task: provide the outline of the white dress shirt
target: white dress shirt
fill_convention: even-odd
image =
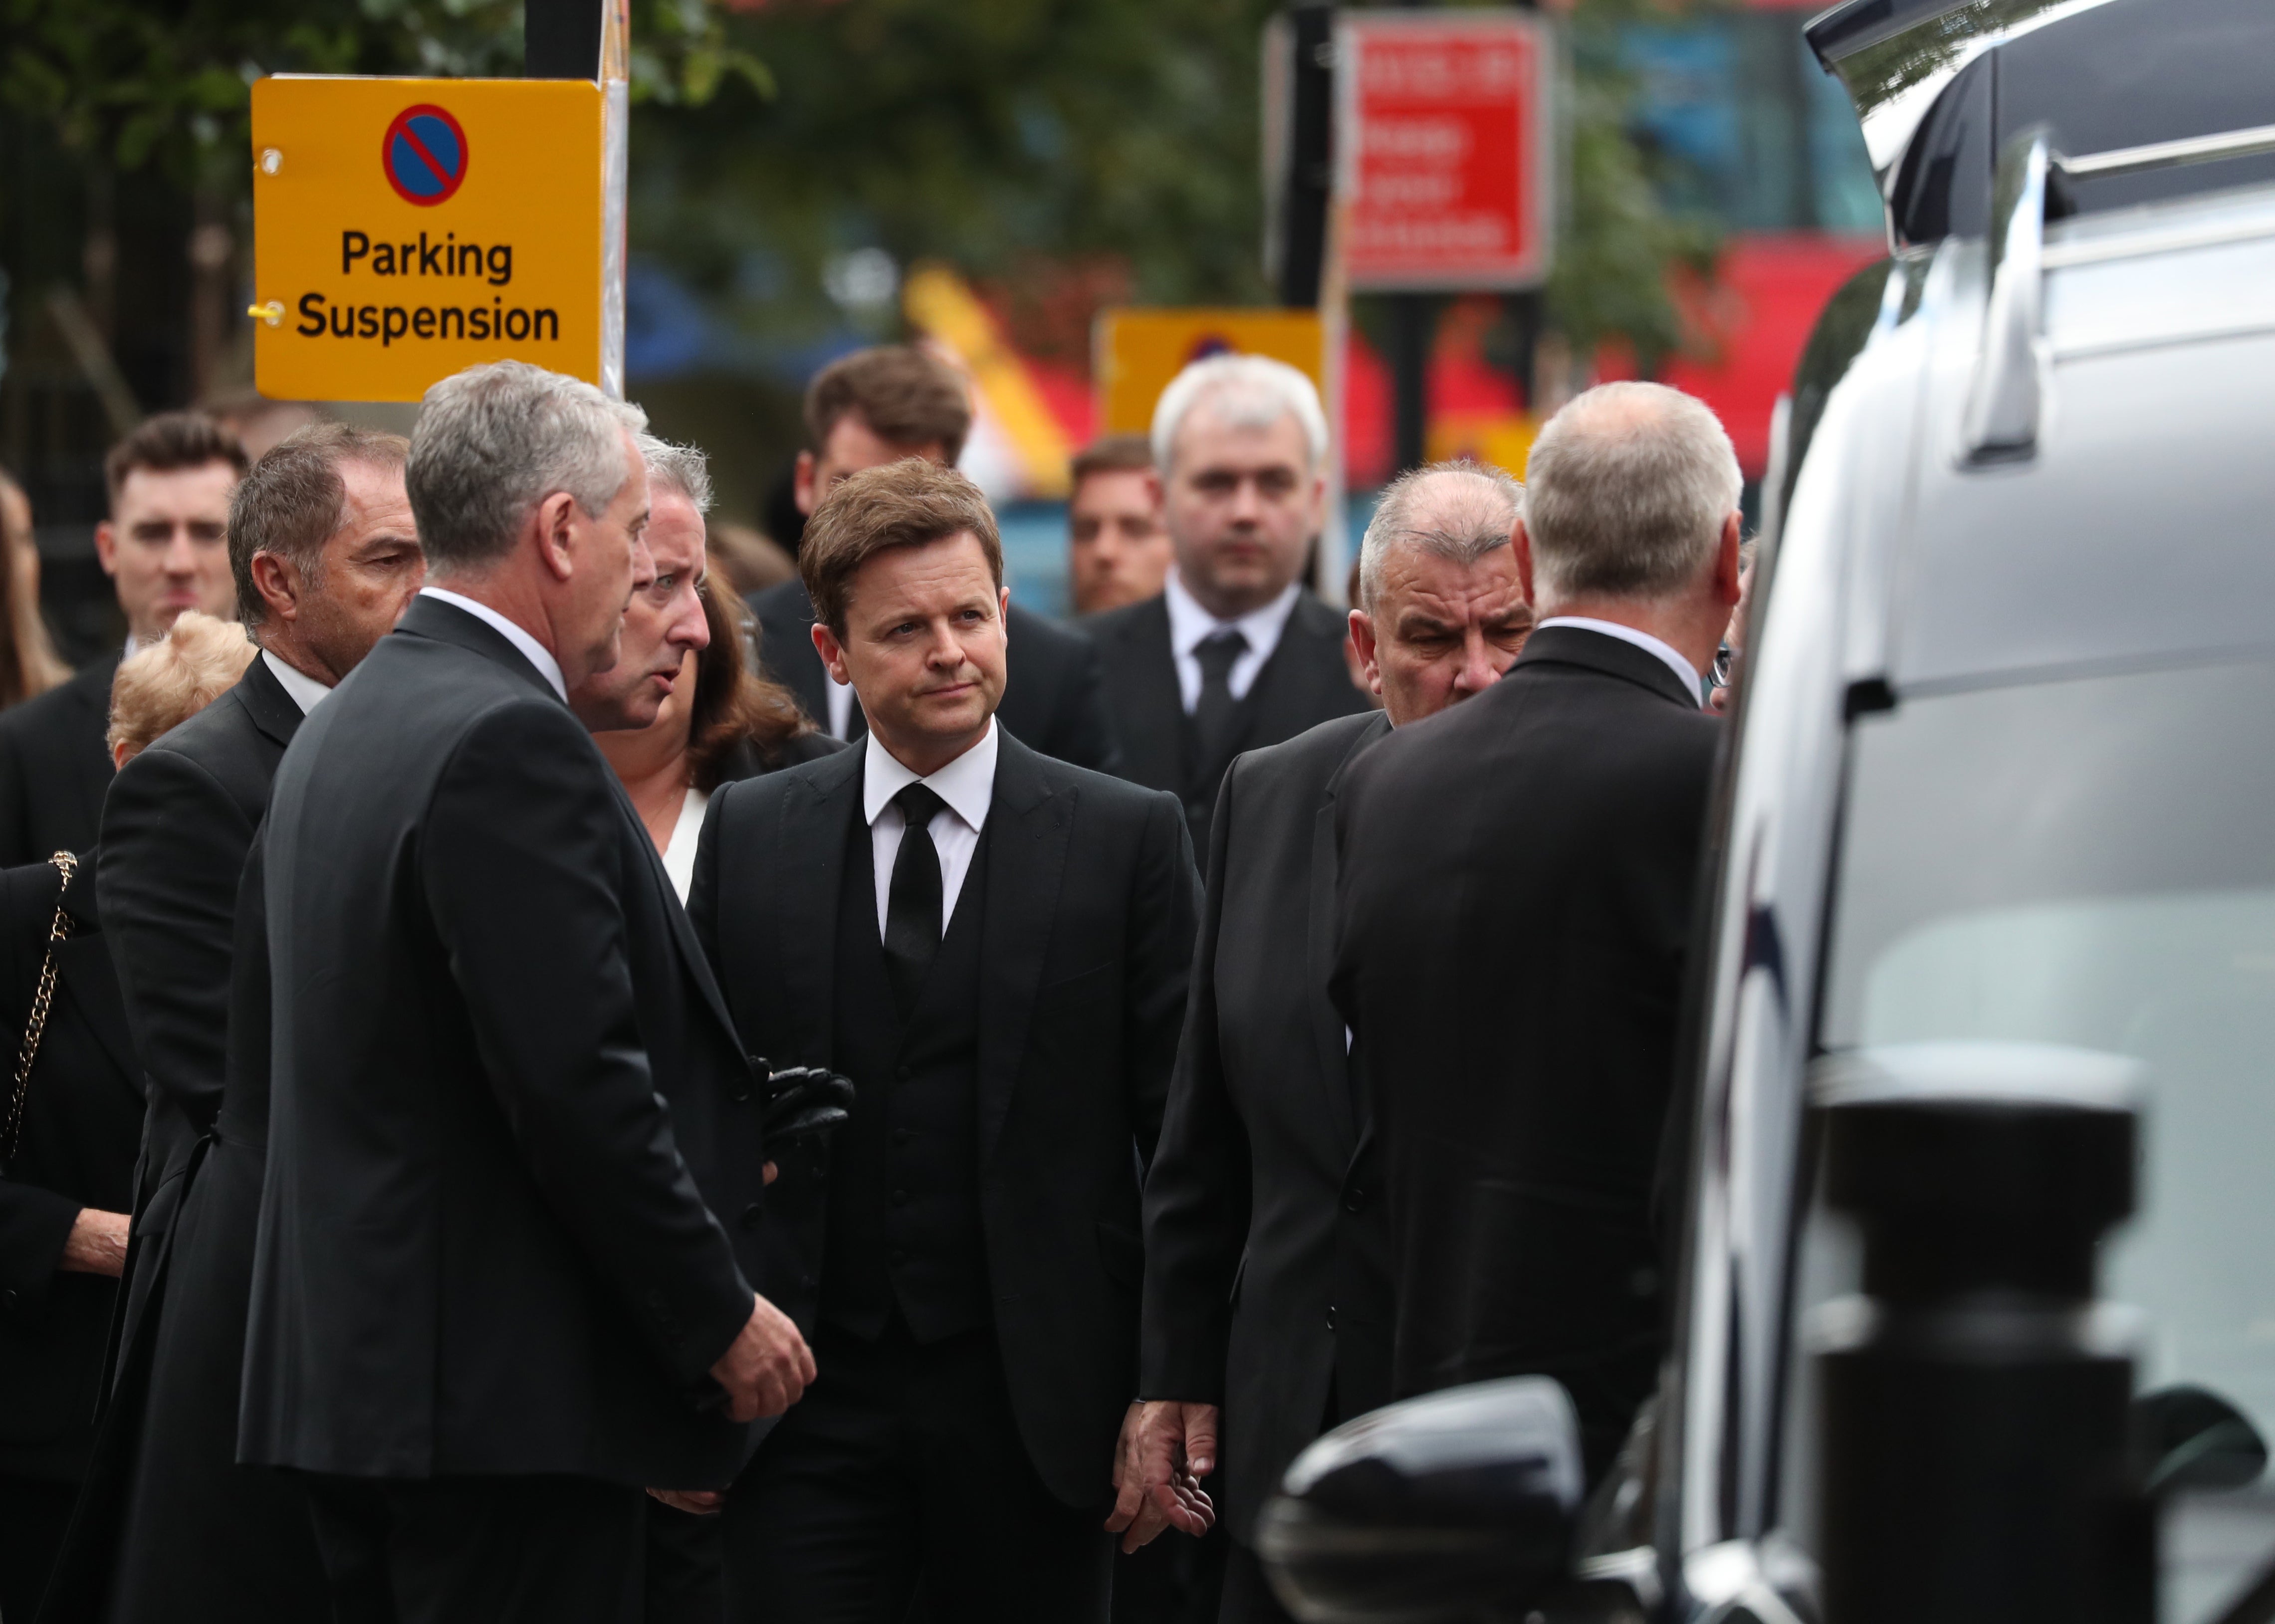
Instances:
[[[1302,588],[1293,582],[1279,596],[1263,607],[1232,620],[1219,620],[1184,588],[1176,569],[1171,568],[1165,583],[1165,600],[1169,619],[1172,652],[1179,679],[1183,706],[1188,715],[1196,712],[1204,679],[1195,649],[1203,639],[1220,631],[1236,628],[1246,637],[1248,646],[1232,665],[1227,683],[1234,700],[1243,699],[1278,643]]]
[[[945,935],[990,808],[999,742],[991,722],[981,738],[949,764],[923,780],[890,755],[873,732],[866,739],[864,766],[864,812],[872,833],[877,916],[881,940],[886,933],[892,871],[907,826],[893,797],[911,783],[923,782],[947,804],[928,827],[940,862],[941,886],[941,925]]]
[[[1707,705],[1699,673],[1684,656],[1659,638],[1624,624],[1586,616],[1559,616],[1541,621],[1533,628],[1536,631],[1553,627],[1569,627],[1587,630],[1626,642],[1653,655],[1673,670],[1702,709]]]
[[[554,655],[524,629],[486,604],[441,587],[427,585],[421,588],[420,595],[435,597],[479,618],[499,631],[526,658],[565,704],[567,699],[563,671]]]
[[[856,698],[855,691],[850,684],[841,685],[824,668],[828,732],[838,739],[850,739],[850,725]]]
[[[691,786],[686,791],[679,814],[662,855],[663,865],[680,901],[684,904],[692,887],[692,872],[710,793]]]
[[[300,671],[265,648],[259,656],[301,711],[305,718],[332,690],[330,686]]]

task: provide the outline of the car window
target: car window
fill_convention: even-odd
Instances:
[[[2126,673],[1908,699],[1856,723],[1819,1043],[1821,1050],[1942,1039],[2070,1045],[2134,1057],[2149,1071],[2139,1212],[2103,1245],[2103,1294],[2146,1310],[2150,1326],[2137,1381],[2143,1390],[2188,1380],[2222,1394],[2275,1439],[2275,666],[2250,663]],[[2275,1501],[2264,1483],[2241,1493],[2188,1498],[2166,1518],[2165,1619],[2203,1619],[2275,1552]],[[1795,1294],[1803,1310],[1856,1287],[1855,1243],[1817,1212],[1803,1232]],[[1788,1385],[1787,1521],[1806,1544],[1809,1379],[1804,1353]]]

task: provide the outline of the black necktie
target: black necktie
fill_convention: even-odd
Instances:
[[[892,869],[883,946],[896,1004],[903,1021],[910,1017],[940,943],[942,928],[943,883],[938,854],[930,833],[930,823],[946,804],[937,793],[921,782],[907,785],[893,797],[907,823]]]
[[[1229,682],[1232,667],[1251,648],[1247,637],[1236,628],[1225,628],[1211,633],[1194,646],[1194,656],[1201,669],[1202,684],[1193,716],[1203,769],[1221,766],[1233,742],[1238,716]]]

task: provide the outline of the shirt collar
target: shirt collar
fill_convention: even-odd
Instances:
[[[435,597],[475,616],[500,632],[527,659],[564,704],[567,699],[563,675],[556,657],[524,629],[488,606],[465,596],[435,585],[422,586],[420,595]]]
[[[902,789],[921,781],[939,795],[951,811],[975,833],[982,828],[990,808],[998,752],[998,736],[992,720],[979,739],[948,765],[922,780],[889,753],[873,729],[865,738],[864,770],[864,809],[865,820],[873,825]]]
[[[1220,620],[1184,588],[1178,571],[1172,567],[1165,581],[1164,593],[1169,618],[1173,653],[1181,658],[1190,656],[1197,645],[1210,634],[1227,628],[1236,628],[1243,633],[1251,650],[1275,644],[1301,593],[1300,584],[1291,583],[1273,601],[1232,620]]]
[[[260,657],[281,685],[298,706],[304,716],[312,712],[315,706],[332,691],[332,687],[299,670],[271,652],[264,649]]]
[[[1658,637],[1621,623],[1586,616],[1558,616],[1537,623],[1535,631],[1558,626],[1583,629],[1621,640],[1652,654],[1671,668],[1703,709],[1707,701],[1699,673],[1684,656]]]

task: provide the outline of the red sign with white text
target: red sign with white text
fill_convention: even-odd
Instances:
[[[1538,286],[1550,267],[1553,207],[1549,186],[1551,37],[1538,17],[1517,11],[1346,11],[1339,24],[1343,179],[1349,196],[1344,248],[1349,283],[1355,290],[1509,289]]]

